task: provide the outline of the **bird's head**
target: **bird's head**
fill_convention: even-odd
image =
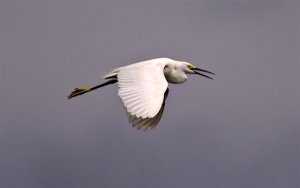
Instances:
[[[211,77],[204,74],[202,73],[206,73],[210,74],[215,75],[215,74],[209,71],[202,69],[198,68],[192,64],[190,63],[186,63],[185,72],[188,74],[197,74],[205,77],[210,79],[214,79],[212,78]]]

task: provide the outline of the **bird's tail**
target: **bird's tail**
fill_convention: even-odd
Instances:
[[[109,79],[117,78],[117,73],[119,72],[119,68],[116,68],[107,73],[102,76],[102,78]]]

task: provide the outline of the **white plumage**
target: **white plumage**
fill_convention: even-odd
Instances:
[[[97,86],[90,88],[76,88],[68,97],[69,99],[107,85],[112,84],[117,82],[119,87],[118,94],[128,115],[129,120],[132,124],[133,127],[138,127],[136,128],[145,130],[153,128],[157,125],[163,113],[165,103],[168,93],[168,82],[176,84],[185,82],[187,79],[187,74],[198,74],[210,78],[212,78],[196,71],[196,70],[212,74],[211,72],[197,68],[193,65],[187,62],[177,61],[167,58],[159,58],[140,62],[125,66],[116,68],[104,75],[102,78],[109,79],[109,81]]]

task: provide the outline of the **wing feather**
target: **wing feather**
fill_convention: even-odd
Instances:
[[[161,118],[163,113],[168,92],[167,88],[168,84],[164,75],[163,69],[167,63],[174,60],[166,58],[158,58],[160,59],[155,59],[137,63],[122,67],[116,68],[107,73],[103,77],[106,79],[117,78],[119,87],[118,94],[120,97],[124,107],[127,113],[129,122],[132,123],[132,126],[138,129],[148,130],[153,128],[157,125]]]
[[[149,62],[147,63],[135,64],[135,66],[120,67],[117,74],[119,89],[118,93],[127,111],[130,115],[145,119],[148,118],[154,118],[159,112],[163,103],[164,99],[164,94],[167,88],[168,83],[165,78],[163,70],[165,65],[166,64]]]
[[[168,89],[167,89],[164,95],[164,100],[159,112],[158,113],[155,117],[151,118],[138,118],[135,116],[128,113],[129,121],[130,122],[131,122],[133,127],[136,127],[139,131],[139,129],[143,129],[144,131],[152,129],[158,124],[162,116],[164,110],[165,104],[165,102],[168,96]]]

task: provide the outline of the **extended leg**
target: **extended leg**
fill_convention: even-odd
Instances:
[[[102,84],[95,86],[91,88],[75,88],[74,91],[73,90],[67,98],[70,99],[77,96],[81,95],[94,90],[107,85],[116,83],[118,81],[115,79],[111,80],[110,80]]]

